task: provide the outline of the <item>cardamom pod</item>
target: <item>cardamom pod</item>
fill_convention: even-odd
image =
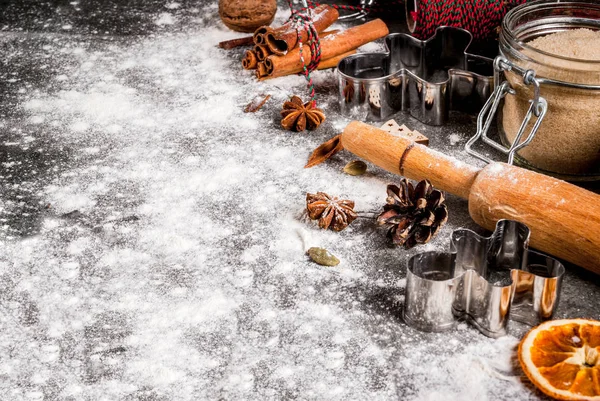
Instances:
[[[360,160],[355,160],[350,162],[344,167],[343,171],[347,174],[354,176],[358,176],[362,175],[366,172],[367,168],[367,164]]]
[[[309,257],[316,263],[320,265],[327,266],[337,266],[341,261],[327,250],[323,248],[315,247],[311,247],[308,251]]]

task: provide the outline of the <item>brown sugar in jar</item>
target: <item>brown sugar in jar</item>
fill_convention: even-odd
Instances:
[[[548,109],[532,142],[518,152],[517,161],[542,172],[573,180],[600,180],[600,4],[589,2],[590,10],[585,15],[595,12],[597,16],[597,27],[592,24],[578,25],[576,16],[569,4],[577,4],[578,12],[589,3],[554,3],[548,12],[548,2],[532,2],[528,15],[521,15],[521,22],[513,15],[513,21],[504,21],[500,44],[501,54],[510,62],[524,70],[533,70],[540,83],[540,96],[547,100]],[[500,121],[502,138],[505,143],[512,144],[534,96],[533,86],[524,84],[522,76],[512,71],[505,71],[504,75],[514,92],[505,97]],[[565,23],[566,18],[561,18],[562,26],[556,22],[560,16],[570,18],[572,23]],[[511,22],[514,26],[511,32],[504,32]],[[530,122],[525,131],[527,135],[534,122]],[[541,4],[542,11],[535,8]],[[551,26],[547,31],[543,26]]]

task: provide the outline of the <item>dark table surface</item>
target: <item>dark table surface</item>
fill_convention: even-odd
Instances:
[[[376,211],[385,203],[385,184],[399,179],[371,165],[366,175],[354,178],[340,172],[353,155],[342,153],[315,169],[302,169],[308,154],[320,143],[340,132],[349,120],[339,114],[335,74],[328,70],[314,73],[319,104],[328,120],[316,132],[290,133],[279,128],[279,110],[284,100],[295,93],[307,98],[304,78],[293,76],[260,83],[240,67],[241,50],[226,51],[216,48],[218,41],[239,36],[220,24],[216,2],[200,1],[77,1],[0,3],[0,334],[0,400],[128,400],[273,399],[532,400],[544,397],[524,380],[515,358],[515,346],[528,326],[511,322],[510,335],[493,341],[464,323],[448,333],[422,333],[406,326],[401,318],[407,259],[418,251],[447,249],[452,230],[462,226],[478,230],[468,215],[466,201],[449,195],[450,222],[430,244],[409,251],[389,246],[384,232],[370,219],[359,219],[342,233],[323,232],[303,214],[305,193],[321,191],[354,199],[360,212]],[[600,317],[600,289],[598,277],[569,265],[557,317]],[[473,117],[453,114],[447,127],[428,127],[401,113],[395,119],[429,136],[432,148],[481,166],[462,151],[474,128]],[[309,246],[325,246],[343,261],[329,269],[310,263],[304,253]],[[261,112],[244,115],[242,108],[261,92],[273,95]],[[277,19],[283,21],[288,13],[282,4]],[[379,50],[382,46],[371,44],[361,50]],[[401,19],[392,25],[403,30]]]

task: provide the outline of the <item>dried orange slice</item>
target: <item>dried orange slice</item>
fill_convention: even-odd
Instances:
[[[600,321],[581,319],[568,319],[548,321],[539,325],[527,333],[520,343],[518,353],[520,364],[529,379],[542,391],[549,396],[562,400],[600,401]]]

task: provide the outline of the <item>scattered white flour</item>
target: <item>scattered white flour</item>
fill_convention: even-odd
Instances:
[[[520,374],[517,367],[518,361],[514,356],[518,341],[512,337],[505,337],[486,344],[478,343],[465,345],[456,340],[451,340],[449,346],[460,350],[458,355],[449,358],[442,355],[434,355],[423,350],[433,344],[424,344],[418,347],[414,353],[408,353],[408,357],[399,362],[398,368],[408,372],[417,377],[416,396],[411,399],[423,401],[448,400],[473,400],[484,401],[497,399],[500,393],[504,399],[521,399],[522,393],[526,388],[520,378]],[[438,341],[448,341],[442,337],[430,341],[434,344]]]
[[[175,18],[172,14],[168,13],[161,13],[158,17],[155,22],[158,25],[172,25],[176,22]]]
[[[462,139],[460,135],[456,134],[450,134],[448,138],[450,143],[450,145],[454,146],[458,144]]]
[[[181,7],[181,4],[177,2],[170,2],[172,3],[167,3],[165,6],[165,8],[170,9],[177,9]]]
[[[380,52],[384,52],[385,50],[385,46],[382,40],[368,43],[362,46],[358,49],[359,52],[364,53],[369,53],[373,52],[375,53]]]

